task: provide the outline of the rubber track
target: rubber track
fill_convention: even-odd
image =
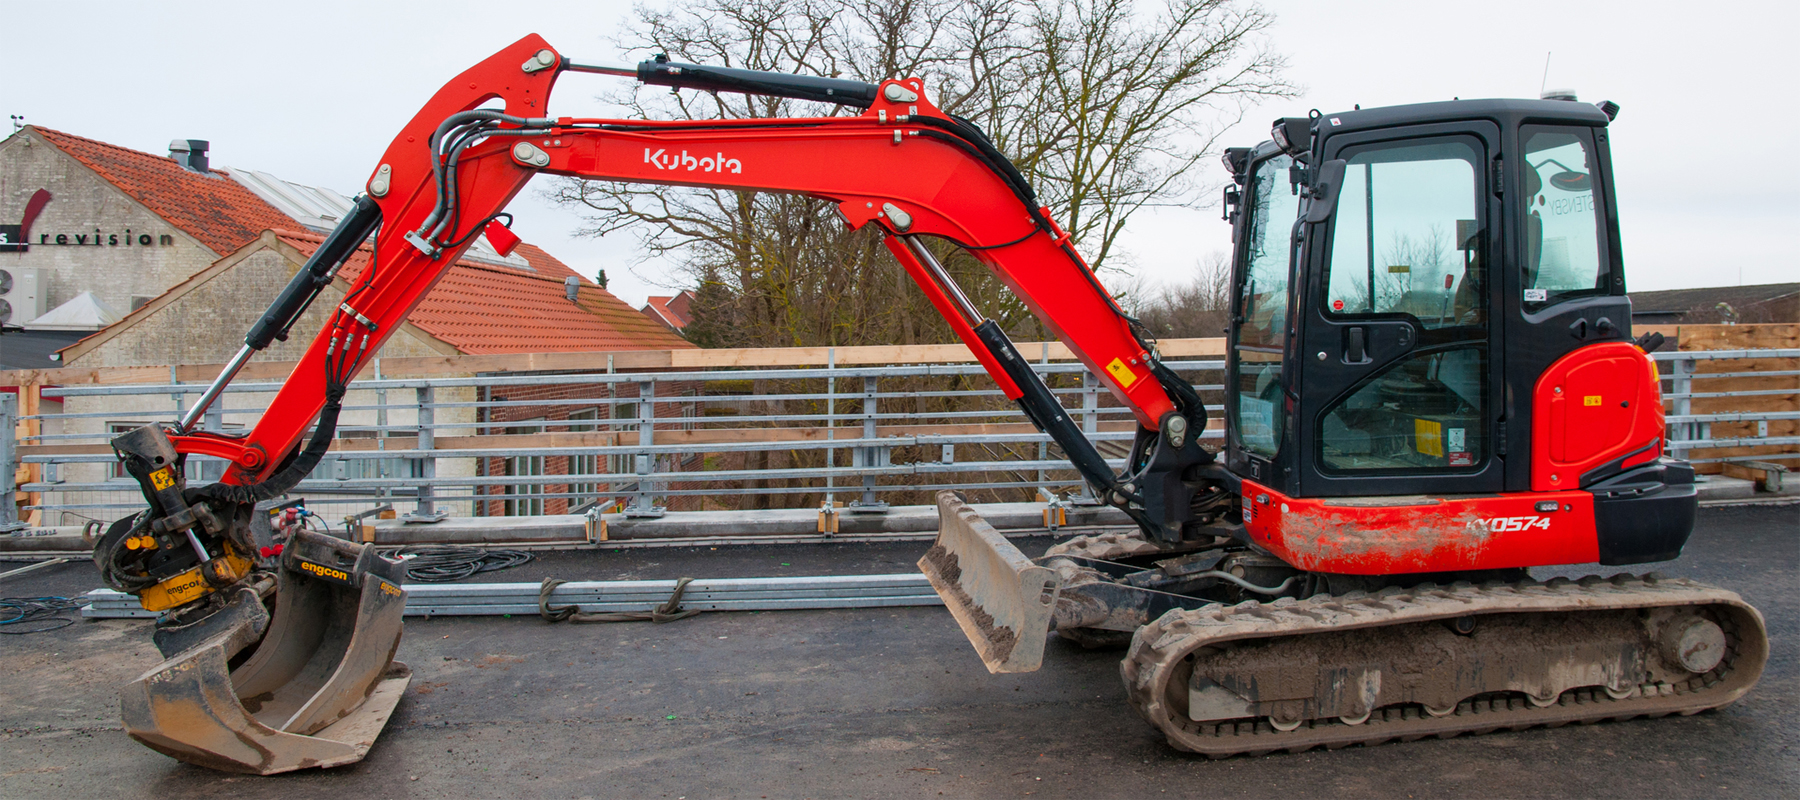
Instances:
[[[1768,656],[1768,642],[1762,616],[1735,593],[1689,580],[1620,575],[1610,578],[1554,579],[1544,582],[1432,585],[1347,594],[1172,611],[1137,631],[1121,668],[1131,706],[1165,733],[1172,747],[1217,758],[1420,739],[1647,716],[1686,715],[1725,705],[1741,697],[1757,682]],[[1579,612],[1678,606],[1707,606],[1726,634],[1727,653],[1715,670],[1679,683],[1645,684],[1623,699],[1613,699],[1600,687],[1569,689],[1550,707],[1537,708],[1520,693],[1490,693],[1463,701],[1447,716],[1434,718],[1414,703],[1376,709],[1365,723],[1350,726],[1335,719],[1303,721],[1295,731],[1277,731],[1267,718],[1197,723],[1167,702],[1169,689],[1187,693],[1182,660],[1200,648],[1236,640],[1292,636],[1499,613]]]

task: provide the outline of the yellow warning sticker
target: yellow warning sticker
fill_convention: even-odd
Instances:
[[[1596,395],[1592,395],[1588,396],[1584,396],[1583,401],[1584,406],[1600,406],[1602,403],[1602,396]]]
[[[1128,388],[1139,379],[1122,359],[1115,358],[1105,367],[1122,388]]]
[[[160,491],[171,487],[175,482],[171,467],[165,467],[150,474],[151,481],[155,490]]]
[[[1418,453],[1435,457],[1443,457],[1442,435],[1442,425],[1435,421],[1415,418],[1415,449]]]

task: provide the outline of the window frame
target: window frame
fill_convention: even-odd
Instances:
[[[1472,237],[1486,262],[1484,279],[1491,287],[1493,280],[1491,234],[1495,221],[1490,215],[1485,194],[1487,190],[1486,161],[1490,145],[1473,133],[1451,131],[1439,134],[1377,140],[1347,144],[1334,155],[1347,162],[1346,172],[1360,165],[1348,163],[1362,153],[1380,150],[1400,150],[1424,145],[1457,143],[1467,148],[1472,158],[1466,162],[1470,167],[1473,190],[1471,195],[1476,227]],[[1482,322],[1472,325],[1450,324],[1428,327],[1420,317],[1406,311],[1379,311],[1335,310],[1330,307],[1331,288],[1339,227],[1343,220],[1334,214],[1330,229],[1324,233],[1325,247],[1320,248],[1322,263],[1317,277],[1320,294],[1318,310],[1328,321],[1341,324],[1351,324],[1358,321],[1397,320],[1405,321],[1417,328],[1422,340],[1431,339],[1432,332],[1477,327],[1485,334],[1490,325],[1488,288],[1484,288],[1477,304],[1482,314]],[[1377,291],[1372,282],[1369,287],[1372,303]],[[1338,206],[1343,208],[1345,195],[1339,195]],[[1457,232],[1451,231],[1453,246]]]

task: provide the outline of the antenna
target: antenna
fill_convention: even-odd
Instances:
[[[13,131],[16,132],[24,127],[24,123],[25,117],[22,115],[8,115],[12,123]]]
[[[1552,55],[1552,51],[1547,51],[1546,56],[1546,60],[1542,79],[1540,85],[1540,95],[1541,97],[1547,86],[1547,77]]]

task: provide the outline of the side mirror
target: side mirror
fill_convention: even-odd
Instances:
[[[1307,210],[1305,221],[1309,224],[1323,223],[1330,219],[1344,179],[1348,163],[1342,159],[1334,159],[1325,162],[1317,168],[1316,178],[1309,192],[1311,200]]]

